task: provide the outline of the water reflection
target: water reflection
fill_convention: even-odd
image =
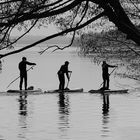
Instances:
[[[27,114],[28,116],[27,107],[27,93],[23,94],[21,93],[19,97],[19,101],[18,99],[19,103],[19,130],[18,137],[21,139],[26,139],[27,125]]]
[[[68,136],[67,135],[66,133],[69,127],[69,115],[70,111],[69,108],[70,110],[69,105],[69,98],[68,94],[63,93],[59,93],[59,99],[58,103],[59,107],[59,125],[60,135],[64,137],[64,136]]]
[[[109,94],[103,94],[102,98],[103,97],[102,113],[103,114],[102,119],[102,126],[103,124],[102,130],[103,134],[101,135],[104,137],[108,137],[109,135],[109,125],[108,127],[109,121],[109,117],[110,119],[109,114]]]
[[[26,93],[24,94],[21,93],[19,97],[19,114],[22,115],[26,116],[27,114],[27,94]]]

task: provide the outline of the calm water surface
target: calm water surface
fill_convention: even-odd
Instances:
[[[65,50],[61,52],[47,53],[40,55],[36,52],[28,51],[20,54],[7,57],[3,61],[2,73],[0,75],[0,87],[1,91],[6,91],[9,83],[18,76],[18,70],[17,66],[22,56],[26,56],[29,61],[38,63],[33,70],[29,71],[28,75],[29,77],[29,85],[33,85],[37,88],[40,88],[44,90],[53,89],[57,89],[58,85],[57,72],[61,65],[66,60],[70,61],[70,70],[73,71],[69,85],[69,88],[73,89],[78,88],[84,88],[84,93],[63,94],[26,95],[28,96],[18,95],[9,96],[3,95],[0,96],[0,140],[5,140],[74,140],[139,140],[140,136],[140,88],[140,83],[129,79],[121,79],[118,77],[111,76],[111,80],[110,89],[118,89],[129,88],[130,90],[128,94],[112,94],[103,96],[98,94],[93,94],[87,93],[88,90],[93,89],[98,89],[102,82],[101,75],[101,66],[93,63],[91,59],[79,57],[77,54],[71,50]],[[19,79],[8,88],[9,89],[17,89],[18,87]],[[108,99],[106,103],[104,99]]]

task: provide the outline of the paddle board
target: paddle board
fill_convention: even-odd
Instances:
[[[31,90],[13,90],[11,89],[6,92],[11,93],[31,93],[42,92],[42,90],[41,89]]]
[[[128,93],[128,89],[124,89],[120,90],[91,90],[87,92],[91,93]]]
[[[43,92],[45,93],[61,93],[65,92],[74,93],[78,93],[83,92],[83,88],[78,88],[80,89],[66,89],[62,91],[63,90],[57,90],[59,89],[53,90],[49,90]]]

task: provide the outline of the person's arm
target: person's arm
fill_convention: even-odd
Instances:
[[[114,68],[118,66],[115,65],[109,65],[108,63],[108,67]]]
[[[26,61],[26,64],[29,65],[36,65],[36,63],[33,63]]]

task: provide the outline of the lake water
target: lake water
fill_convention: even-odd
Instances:
[[[2,72],[0,75],[0,87],[1,91],[5,91],[9,89],[17,89],[19,84],[19,79],[15,82],[7,89],[8,84],[17,77],[19,73],[18,68],[18,64],[23,56],[26,56],[29,61],[37,63],[33,70],[28,71],[28,86],[32,85],[43,90],[57,89],[58,85],[57,72],[62,64],[67,60],[70,61],[69,69],[73,71],[69,85],[69,89],[84,88],[84,93],[63,94],[65,95],[57,94],[31,95],[25,96],[15,95],[11,96],[1,95],[0,98],[0,139],[3,140],[94,140],[139,140],[140,136],[140,88],[140,82],[133,80],[120,78],[112,74],[110,78],[111,81],[110,86],[111,89],[120,89],[129,88],[130,90],[128,94],[112,94],[103,96],[99,94],[91,94],[86,91],[93,89],[98,89],[102,83],[101,72],[101,65],[93,63],[92,59],[78,56],[74,49],[66,49],[66,50],[53,53],[47,52],[41,55],[38,54],[37,51],[29,50],[15,55],[9,56],[3,59],[2,68]],[[106,104],[104,101],[105,98],[109,100]],[[118,68],[116,71],[121,69]]]

